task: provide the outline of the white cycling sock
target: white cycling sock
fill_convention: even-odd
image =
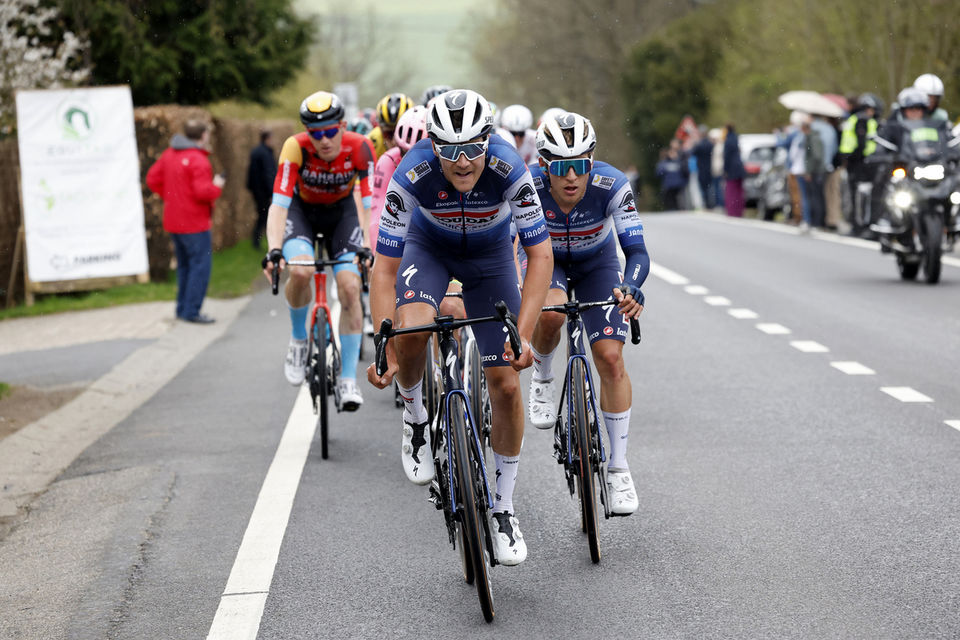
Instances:
[[[404,403],[405,409],[404,413],[408,415],[411,420],[418,423],[427,421],[428,415],[426,409],[423,403],[422,386],[422,378],[413,386],[409,388],[404,388],[398,384],[399,393]]]
[[[552,361],[556,349],[553,350],[546,354],[542,354],[531,346],[534,363],[533,379],[536,381],[545,381],[553,379],[552,370]]]
[[[496,469],[496,492],[493,512],[501,512],[506,511],[514,514],[514,509],[512,499],[517,477],[518,467],[520,456],[504,456],[494,452],[494,457]]]
[[[626,458],[626,454],[628,439],[629,424],[631,409],[628,409],[624,412],[618,413],[602,412],[609,439],[608,470],[628,471],[629,467]]]

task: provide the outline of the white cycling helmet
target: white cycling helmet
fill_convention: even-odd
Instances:
[[[433,140],[440,143],[461,143],[490,134],[493,126],[493,117],[487,101],[474,90],[456,89],[444,93],[437,97],[429,109],[426,124],[427,135]]]
[[[589,120],[578,114],[570,112],[564,112],[557,116],[544,119],[537,130],[536,143],[538,154],[547,160],[576,157],[594,150],[596,143],[596,134]],[[568,142],[564,134],[565,130],[572,132],[571,138],[572,142]]]
[[[511,132],[520,133],[524,132],[532,127],[533,123],[533,113],[526,107],[519,104],[514,104],[504,108],[500,120],[499,126]]]
[[[561,108],[556,107],[552,107],[543,112],[540,117],[537,123],[538,126],[543,123],[545,119],[550,118],[554,118],[561,114],[566,113],[566,110]]]
[[[913,87],[921,91],[929,96],[935,96],[942,97],[944,93],[944,86],[942,80],[937,76],[930,73],[919,75],[915,81]]]

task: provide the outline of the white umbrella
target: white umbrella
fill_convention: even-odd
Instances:
[[[841,118],[845,113],[841,107],[818,92],[812,91],[790,91],[779,96],[778,101],[785,107],[792,110],[802,111],[811,114],[834,118]]]

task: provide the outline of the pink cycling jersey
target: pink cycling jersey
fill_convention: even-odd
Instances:
[[[376,247],[378,234],[380,216],[386,196],[387,188],[395,170],[402,158],[402,150],[398,147],[393,147],[382,155],[377,162],[374,171],[374,176],[371,213],[368,231],[369,247]]]

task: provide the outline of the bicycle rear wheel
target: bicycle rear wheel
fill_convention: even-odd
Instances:
[[[454,449],[454,480],[457,485],[450,494],[458,505],[458,511],[462,532],[461,541],[465,554],[472,564],[474,577],[482,612],[485,620],[490,623],[494,617],[494,608],[489,569],[485,551],[485,537],[483,520],[485,513],[483,492],[479,490],[482,479],[480,475],[480,466],[473,453],[473,448],[469,440],[473,435],[469,432],[465,416],[465,406],[461,396],[453,396],[450,403],[450,428]]]
[[[573,423],[570,427],[574,440],[574,453],[579,459],[578,481],[583,531],[587,533],[591,559],[595,563],[600,562],[601,554],[599,546],[595,480],[596,472],[594,467],[592,426],[588,419],[586,373],[584,360],[579,358],[572,363],[571,370],[573,386],[571,397],[574,415],[570,416]]]
[[[489,399],[487,395],[486,383],[479,350],[476,340],[471,337],[466,342],[466,347],[464,351],[464,370],[466,378],[464,386],[468,393],[472,417],[480,432],[480,441],[484,448],[483,454],[485,462],[488,458],[490,442],[490,418],[488,409]]]
[[[328,398],[331,387],[327,371],[327,325],[328,321],[325,310],[321,307],[317,309],[311,342],[312,350],[310,356],[311,390],[317,409],[320,431],[321,456],[323,460],[328,458],[328,427],[329,415]]]

